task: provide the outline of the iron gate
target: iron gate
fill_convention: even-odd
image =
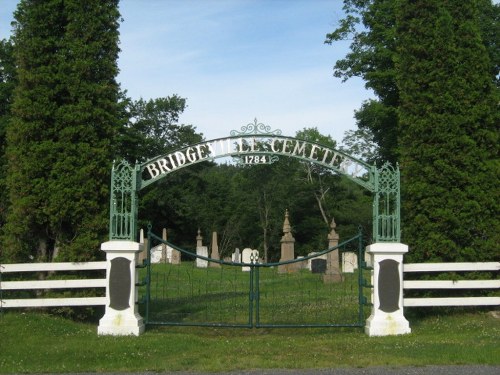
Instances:
[[[234,327],[363,327],[365,323],[366,298],[363,294],[363,288],[369,285],[364,281],[368,271],[364,259],[364,250],[361,231],[354,237],[334,247],[307,257],[281,263],[261,263],[257,258],[248,263],[222,261],[201,256],[164,241],[149,230],[148,239],[145,282],[142,290],[145,294],[143,315],[147,325]],[[341,281],[329,282],[324,273],[301,267],[333,251],[339,251],[339,258],[348,253],[357,254],[356,264],[352,264],[353,272],[341,273]],[[171,264],[165,261],[152,264],[151,259],[151,251],[153,243],[166,245],[182,253],[182,264]],[[196,258],[210,263],[205,269],[196,267]]]

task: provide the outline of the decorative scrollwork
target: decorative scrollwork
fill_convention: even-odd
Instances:
[[[231,136],[252,135],[252,134],[267,135],[281,135],[282,131],[278,129],[274,130],[269,126],[258,122],[256,118],[255,118],[253,123],[250,123],[246,125],[241,127],[241,131],[233,130],[230,133]]]

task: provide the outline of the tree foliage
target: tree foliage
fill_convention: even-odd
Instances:
[[[347,80],[352,77],[361,77],[365,82],[366,87],[374,92],[377,98],[364,102],[362,106],[355,114],[358,128],[362,130],[371,132],[375,141],[378,145],[378,160],[396,162],[397,158],[397,109],[399,102],[399,96],[396,83],[394,60],[396,50],[395,43],[395,1],[391,0],[345,0],[343,8],[346,14],[345,18],[341,20],[338,28],[331,33],[327,34],[325,42],[330,44],[340,40],[352,40],[349,52],[344,59],[337,60],[334,67],[334,76]]]
[[[404,195],[403,199],[405,219],[404,238],[418,252],[413,252],[412,259],[442,261],[479,261],[500,259],[499,185],[500,165],[498,157],[499,145],[498,91],[492,81],[488,54],[481,38],[479,10],[476,1],[464,2],[433,0],[414,2],[405,0],[400,2],[398,10],[398,85],[400,92],[400,148]]]
[[[8,200],[6,184],[6,173],[7,175],[5,154],[6,146],[6,131],[7,125],[10,119],[10,110],[13,98],[13,91],[16,84],[16,71],[13,53],[13,44],[8,40],[1,40],[0,43],[0,228],[4,225],[8,204]]]
[[[376,161],[381,162],[389,161],[393,164],[399,160],[399,125],[398,110],[400,103],[398,86],[396,81],[397,69],[395,65],[398,54],[396,46],[397,41],[396,20],[397,1],[391,0],[344,0],[344,6],[345,18],[341,19],[337,28],[331,33],[327,34],[325,43],[331,44],[343,40],[351,40],[350,51],[345,58],[338,60],[334,66],[334,76],[346,80],[352,77],[359,77],[363,79],[367,88],[373,90],[376,98],[364,102],[359,110],[355,111],[355,116],[358,128],[362,131],[372,133],[373,139],[378,146]],[[491,80],[499,84],[499,44],[500,34],[498,21],[500,17],[500,4],[492,4],[491,0],[477,0],[480,22],[480,33],[482,37],[482,42],[489,56],[489,69]]]
[[[45,260],[86,260],[94,257],[106,226],[110,162],[114,156],[113,142],[119,126],[117,101],[118,87],[116,82],[118,49],[118,0],[97,1],[55,0],[41,2],[21,0],[15,13],[13,42],[18,81],[14,93],[12,108],[12,118],[7,127],[7,148],[6,152],[8,167],[7,185],[9,191],[10,205],[4,232],[3,256],[12,260],[25,260],[29,255]]]
[[[185,111],[186,99],[175,95],[170,96],[147,100],[142,99],[134,100],[125,97],[122,101],[126,123],[122,128],[117,141],[120,149],[119,154],[133,164],[137,161],[142,162],[153,157],[166,153],[170,150],[202,141],[202,134],[198,134],[192,125],[178,124],[179,116]]]
[[[352,145],[361,146],[363,137],[374,140],[378,147],[378,161],[400,162],[401,167],[403,195],[403,237],[412,247],[411,257],[415,260],[478,260],[498,258],[498,178],[499,174],[498,153],[498,141],[499,27],[500,5],[487,0],[477,0],[464,2],[440,1],[344,0],[346,16],[332,33],[327,35],[326,44],[348,39],[352,40],[349,54],[335,64],[334,75],[345,80],[355,76],[365,80],[367,88],[372,89],[377,98],[363,103],[361,108],[355,112],[359,134],[353,133],[347,140]]]

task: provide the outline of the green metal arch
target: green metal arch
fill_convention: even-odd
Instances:
[[[241,131],[232,131],[229,137],[200,142],[132,166],[125,161],[113,165],[111,183],[110,212],[110,240],[135,240],[137,235],[137,213],[138,191],[180,169],[202,162],[227,157],[233,157],[244,163],[249,157],[260,162],[271,163],[282,157],[291,157],[327,168],[345,176],[374,194],[373,209],[373,241],[378,242],[400,242],[400,196],[399,169],[386,164],[379,169],[343,152],[318,143],[292,137],[282,136],[280,130],[272,130],[269,126],[259,123],[255,122],[242,127]]]

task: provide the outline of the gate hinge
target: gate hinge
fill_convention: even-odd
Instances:
[[[142,298],[137,301],[136,300],[136,304],[141,305],[141,304],[145,304],[146,302],[146,296],[143,296]]]
[[[149,281],[147,277],[143,279],[143,281],[137,283],[134,285],[138,287],[147,285]]]

